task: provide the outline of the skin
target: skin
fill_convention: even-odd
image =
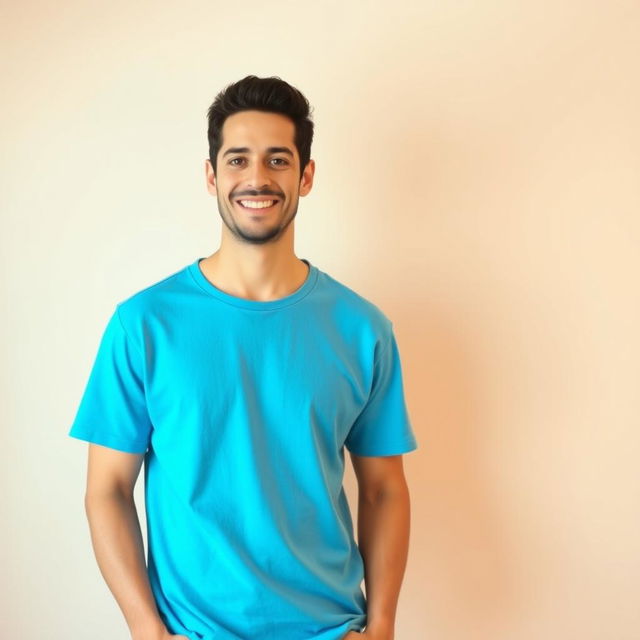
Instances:
[[[294,143],[295,128],[293,122],[283,115],[250,110],[236,113],[225,120],[222,130],[223,143],[216,158],[217,174],[208,158],[205,162],[206,188],[217,200],[218,211],[223,222],[220,248],[199,263],[201,270],[213,284],[227,293],[252,300],[269,301],[291,294],[303,284],[308,274],[308,266],[294,254],[294,222],[298,209],[299,198],[307,195],[312,188],[315,163],[312,158],[301,173],[299,155]],[[280,201],[267,214],[259,214],[241,207],[236,200],[242,197],[267,196],[276,198]],[[292,155],[283,152],[272,153],[267,150],[273,146],[289,148]],[[249,152],[224,155],[227,150],[247,146]]]
[[[207,190],[216,198],[219,213],[223,222],[221,243],[218,250],[200,262],[201,271],[214,285],[232,295],[253,300],[269,301],[289,295],[302,285],[308,274],[308,267],[293,254],[294,222],[300,199],[311,191],[315,167],[312,159],[301,172],[299,156],[294,143],[294,124],[281,114],[246,111],[229,116],[223,126],[223,143],[217,157],[217,173],[207,159],[205,165]],[[90,443],[85,503],[96,558],[104,578],[122,610],[134,640],[189,640],[186,636],[169,634],[159,616],[148,581],[141,531],[133,493],[145,454],[131,454]],[[393,640],[395,611],[406,562],[409,537],[409,495],[403,469],[402,455],[377,457],[359,456],[349,452],[358,483],[358,543],[364,560],[369,624],[364,632],[349,631],[341,640]],[[263,215],[241,209],[235,202],[240,196],[270,195],[281,200],[274,209]],[[287,147],[293,154],[268,152],[270,146]],[[247,146],[247,152],[224,155],[227,149]]]

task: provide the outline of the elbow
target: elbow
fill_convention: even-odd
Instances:
[[[384,500],[397,499],[409,499],[409,489],[405,480],[400,481],[388,482],[379,486],[362,489],[359,493],[359,497],[360,501],[368,503],[377,503]]]

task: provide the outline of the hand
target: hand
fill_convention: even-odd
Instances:
[[[352,630],[347,633],[348,634],[341,639],[343,640],[393,640],[393,632],[385,633],[381,633],[365,628],[365,631],[359,632]]]
[[[163,628],[155,630],[152,634],[148,633],[144,635],[137,634],[132,636],[132,640],[190,640],[187,636],[181,635],[175,635],[170,632],[164,627]]]

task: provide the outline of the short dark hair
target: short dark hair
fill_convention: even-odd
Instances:
[[[300,91],[277,76],[261,78],[251,74],[244,78],[227,86],[219,93],[207,111],[208,130],[209,157],[215,173],[217,170],[216,159],[222,144],[222,127],[227,117],[241,111],[256,110],[281,114],[291,119],[295,127],[294,141],[300,160],[300,177],[310,158],[314,127],[311,117],[312,110],[307,99]]]

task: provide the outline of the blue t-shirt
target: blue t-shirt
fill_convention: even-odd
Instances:
[[[343,485],[344,447],[359,456],[388,456],[406,453],[418,447],[406,409],[398,348],[391,322],[379,308],[304,259],[310,270],[304,283],[290,295],[273,301],[255,301],[230,295],[212,284],[200,270],[200,259],[117,303],[104,332],[69,436],[126,452],[145,453],[144,468],[148,574],[159,612],[169,631],[196,640],[340,640],[350,630],[362,631],[367,621],[367,607],[361,584],[365,574]]]

